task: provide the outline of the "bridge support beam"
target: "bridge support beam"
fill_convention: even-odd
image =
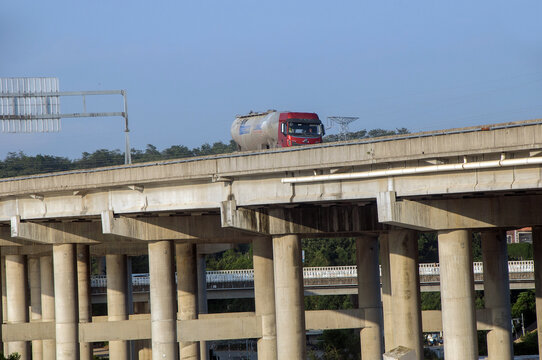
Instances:
[[[389,232],[390,269],[391,285],[391,291],[393,335],[393,343],[392,348],[399,346],[404,346],[414,350],[418,359],[423,357],[421,314],[420,303],[418,257],[418,252],[416,232],[411,230],[395,230]]]
[[[107,254],[106,259],[107,291],[107,308],[109,321],[120,321],[128,319],[127,304],[127,268],[126,264],[127,258],[125,255],[115,255]],[[128,360],[129,356],[128,341],[109,341],[109,353],[111,360]]]
[[[177,292],[178,308],[177,317],[179,321],[192,320],[197,319],[197,295],[198,291],[197,282],[197,262],[196,245],[185,243],[185,244],[175,244],[176,252],[177,284]],[[180,359],[184,359],[199,360],[199,342],[179,342]]]
[[[178,350],[176,330],[176,301],[174,283],[173,252],[173,241],[150,242],[148,246],[149,258],[150,285],[151,321],[152,351],[152,360],[171,359],[176,359]]]
[[[278,357],[279,360],[293,359],[306,359],[306,341],[303,282],[301,250],[301,239],[296,235],[273,236],[273,242],[275,286],[276,324]]]
[[[361,358],[364,360],[377,360],[381,359],[383,354],[382,331],[383,324],[382,305],[380,293],[380,279],[378,258],[379,254],[378,238],[375,236],[364,236],[356,238],[356,251],[358,283],[358,305],[360,309],[364,309],[365,315],[365,323],[367,327],[363,328],[360,333],[361,351]]]
[[[445,343],[444,351],[446,360],[455,360],[474,359],[478,358],[478,352],[476,318],[474,303],[474,289],[472,255],[472,248],[470,232],[465,230],[456,230],[454,231],[439,231],[438,236],[442,313],[442,324]]]
[[[55,322],[55,307],[54,284],[53,257],[50,255],[40,256],[40,267],[41,289],[41,296],[42,318],[43,322]],[[47,339],[42,342],[43,354],[43,359],[55,359],[56,353],[56,342],[52,339]]]
[[[76,248],[77,252],[77,268],[78,290],[79,316],[79,323],[87,323],[92,322],[90,282],[90,262],[89,245],[78,244]],[[90,343],[86,342],[82,342],[79,344],[80,352],[80,360],[92,360],[92,348]]]
[[[511,330],[511,310],[509,284],[508,263],[506,235],[503,231],[487,231],[481,233],[484,270],[484,296],[486,309],[490,310],[491,314],[493,329],[487,334],[488,356],[493,360],[508,360],[513,358],[512,333]]]
[[[258,237],[253,242],[254,281],[255,309],[256,315],[261,317],[262,323],[262,337],[258,339],[257,346],[258,359],[263,360],[277,360],[277,354],[276,320],[275,309],[275,297],[273,261],[273,244],[271,238]]]
[[[27,322],[26,287],[25,264],[25,256],[21,255],[8,255],[5,257],[6,277],[7,307],[7,324],[14,324],[23,323]],[[17,341],[8,343],[8,353],[18,352],[23,360],[29,359],[29,354],[28,343],[23,341]]]
[[[76,253],[75,244],[53,245],[54,283],[56,324],[55,328],[56,332],[56,360],[72,360],[79,359],[78,330],[77,280],[76,267]]]

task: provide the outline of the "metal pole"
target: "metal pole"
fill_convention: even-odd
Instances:
[[[125,164],[131,164],[131,153],[129,137],[128,113],[126,90],[122,90],[121,92],[124,100],[124,110],[123,114],[125,121]]]

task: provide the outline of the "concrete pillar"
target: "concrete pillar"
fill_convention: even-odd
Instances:
[[[0,273],[1,277],[2,305],[2,320],[0,323],[1,325],[7,321],[7,299],[6,284],[5,261],[5,256],[0,256],[0,266],[1,270]],[[4,354],[8,353],[7,343],[2,343],[0,348]],[[1,336],[1,330],[0,333]]]
[[[54,286],[53,263],[53,257],[50,255],[40,257],[40,267],[41,289],[42,322],[55,322],[55,307]],[[54,339],[48,339],[42,341],[43,353],[43,359],[55,359],[56,353],[56,343]]]
[[[254,284],[255,304],[255,309],[256,315],[261,317],[262,321],[262,337],[258,339],[257,346],[258,360],[277,360],[276,318],[275,311],[275,297],[273,259],[273,246],[272,239],[260,237],[253,241]]]
[[[106,255],[107,296],[107,301],[108,321],[120,321],[128,319],[127,306],[127,276],[126,255]],[[111,360],[127,360],[129,357],[128,341],[109,341],[109,354]]]
[[[538,334],[538,342],[539,354],[542,354],[542,227],[535,227],[531,230],[533,231],[533,245],[534,259],[535,285],[536,307],[537,326]]]
[[[513,358],[513,352],[511,322],[511,309],[508,266],[507,244],[505,231],[488,231],[481,234],[482,243],[484,274],[484,290],[485,308],[491,310],[493,324],[494,328],[487,335],[488,357],[493,360],[509,360]]]
[[[7,324],[27,323],[26,287],[25,264],[25,256],[17,255],[6,255],[5,266],[6,264],[6,280],[7,302]],[[20,354],[22,360],[30,359],[28,344],[29,343],[22,341],[8,343],[8,354],[16,352]]]
[[[90,262],[89,245],[78,244],[76,248],[77,252],[77,271],[78,289],[79,311],[79,323],[88,323],[92,321],[91,301],[90,284]],[[79,344],[80,354],[80,360],[92,360],[92,343],[82,342]]]
[[[56,360],[72,360],[79,359],[78,330],[77,280],[76,265],[76,248],[75,244],[62,244],[60,245],[53,245],[54,288],[55,298],[56,332]]]
[[[360,333],[361,351],[361,360],[381,360],[383,352],[382,333],[383,322],[381,297],[380,290],[379,253],[378,238],[375,236],[364,236],[356,238],[356,251],[358,282],[358,307],[365,310],[365,319],[369,327],[363,328]]]
[[[278,359],[306,359],[306,338],[304,304],[304,294],[301,249],[301,243],[300,238],[296,235],[273,236],[273,247],[275,291],[276,322]]]
[[[174,286],[173,251],[173,245],[172,241],[160,241],[158,242],[149,243],[148,247],[149,257],[150,283],[151,321],[152,347],[152,356],[153,360],[176,359],[178,350],[176,331],[176,302]]]
[[[176,258],[177,280],[177,294],[178,306],[177,319],[181,321],[197,319],[197,295],[198,291],[197,282],[197,262],[196,245],[192,244],[176,244]],[[199,342],[179,342],[180,359],[184,359],[199,360]]]
[[[152,353],[151,348],[152,344],[150,339],[145,339],[143,340],[138,340],[134,341],[134,355],[135,359],[142,360],[152,360]],[[134,314],[150,314],[150,305],[147,301],[145,302],[138,302],[134,303]]]
[[[208,311],[207,293],[206,270],[206,265],[205,254],[197,254],[197,268],[198,296],[198,314],[206,314]],[[200,341],[200,359],[205,360],[209,360],[209,352],[208,343],[205,341]]]
[[[443,334],[445,343],[444,347],[445,359],[450,360],[478,359],[478,351],[475,310],[474,303],[474,281],[473,275],[471,233],[465,230],[456,230],[454,231],[439,231],[438,236],[441,294]]]
[[[379,248],[381,267],[381,292],[383,311],[384,339],[385,351],[389,351],[393,349],[393,333],[391,291],[390,261],[388,233],[379,235],[380,250]]]
[[[133,280],[132,261],[132,257],[127,255],[126,260],[126,272],[127,294],[126,298],[127,306],[127,316],[129,320],[129,316],[134,314],[134,309],[133,286]],[[129,358],[131,359],[135,357],[135,340],[127,340]]]
[[[41,284],[40,269],[39,258],[35,257],[28,257],[28,270],[30,290],[30,322],[40,322],[42,317],[41,304]],[[42,359],[42,340],[32,340],[32,360],[38,360]]]
[[[392,319],[394,348],[402,345],[415,351],[418,358],[423,358],[421,311],[419,285],[418,253],[417,236],[417,232],[410,230],[395,230],[389,232],[390,271],[391,285]]]

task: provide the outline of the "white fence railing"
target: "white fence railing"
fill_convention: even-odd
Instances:
[[[304,279],[354,278],[357,277],[357,266],[352,266],[314,267],[309,267],[303,268],[303,275]],[[206,271],[206,280],[208,285],[227,283],[245,283],[254,281],[254,273],[253,269],[243,269],[241,270],[233,270],[211,271]],[[510,261],[508,264],[509,273],[534,273],[534,264],[532,260],[530,261]],[[423,263],[419,265],[419,274],[422,276],[440,275],[439,263]],[[132,274],[132,286],[149,286],[150,279],[148,274]],[[97,275],[91,277],[91,287],[107,287],[107,280],[105,275]],[[480,261],[473,263],[474,274],[483,274],[483,265]]]

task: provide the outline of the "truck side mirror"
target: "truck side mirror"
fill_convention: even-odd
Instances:
[[[325,129],[324,125],[320,125],[320,129],[321,129],[320,131],[322,136],[326,135],[325,134]]]
[[[281,123],[281,133],[285,135],[286,135],[286,123]]]

